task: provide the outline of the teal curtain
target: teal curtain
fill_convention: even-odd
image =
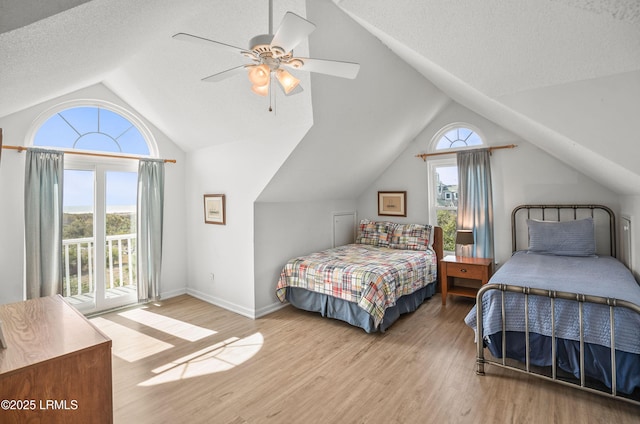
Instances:
[[[493,206],[490,159],[490,152],[486,149],[476,149],[457,152],[457,162],[459,182],[458,193],[458,205],[457,228],[461,230],[472,230],[474,235],[474,243],[471,249],[471,257],[494,258],[493,213]]]
[[[25,258],[26,298],[30,299],[58,294],[62,294],[62,235],[63,213],[62,195],[63,191],[64,157],[62,152],[30,148],[26,152],[25,175]]]
[[[164,160],[140,160],[138,174],[137,205],[137,224],[138,298],[140,302],[158,300],[160,297],[160,283],[162,259],[163,221],[164,191]]]

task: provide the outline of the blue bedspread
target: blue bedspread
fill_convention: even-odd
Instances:
[[[518,252],[499,269],[490,280],[490,284],[505,284],[599,296],[624,300],[640,305],[640,288],[630,272],[624,265],[614,258],[606,256],[592,257],[570,257]],[[640,315],[624,308],[616,308],[615,317],[616,349],[640,355]],[[605,305],[584,304],[584,333],[586,342],[610,347],[609,307]],[[579,341],[579,319],[577,302],[555,299],[556,336],[569,340]],[[529,296],[529,331],[548,336],[552,334],[550,301],[549,297]],[[483,298],[483,330],[485,337],[502,331],[501,316],[501,291],[493,290],[486,293]],[[521,294],[505,292],[507,321],[507,331],[525,331],[524,308],[524,296]],[[476,311],[475,306],[464,319],[466,324],[476,330]]]

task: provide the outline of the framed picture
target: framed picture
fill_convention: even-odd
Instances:
[[[204,211],[205,223],[211,224],[215,224],[226,225],[225,199],[225,194],[204,194]]]
[[[383,216],[397,216],[406,217],[406,191],[378,191],[378,215]]]

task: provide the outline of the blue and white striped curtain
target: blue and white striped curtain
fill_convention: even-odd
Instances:
[[[490,152],[486,149],[461,151],[457,153],[457,162],[459,183],[458,192],[458,205],[457,226],[458,230],[473,230],[474,238],[474,244],[472,248],[472,257],[489,258],[494,258],[493,213],[492,184],[491,179]]]
[[[137,290],[139,301],[151,301],[160,299],[160,283],[162,259],[163,221],[164,189],[164,160],[140,160],[138,174],[137,205],[137,238],[138,284]]]
[[[62,197],[63,191],[64,157],[62,152],[30,148],[26,152],[25,175],[25,258],[26,298],[31,299],[58,294],[62,294],[62,240],[63,208]]]

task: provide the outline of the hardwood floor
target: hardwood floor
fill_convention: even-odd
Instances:
[[[475,348],[472,331],[462,321],[472,305],[470,300],[450,297],[445,308],[436,296],[427,301],[415,312],[400,319],[385,334],[370,334],[344,323],[288,307],[257,320],[251,320],[184,294],[129,314],[117,311],[93,319],[113,339],[114,407],[115,423],[321,423],[639,423],[640,407],[547,382],[522,374],[487,366],[485,376],[475,375]]]

